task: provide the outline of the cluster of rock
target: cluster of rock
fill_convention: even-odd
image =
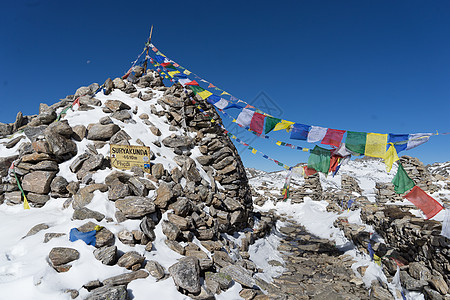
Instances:
[[[160,153],[152,153],[150,160],[152,166],[148,174],[136,167],[129,172],[111,171],[103,182],[96,182],[94,174],[100,170],[111,170],[110,159],[97,151],[108,144],[130,145],[131,136],[119,124],[135,124],[133,117],[138,111],[122,101],[112,99],[102,102],[94,97],[99,84],[79,88],[73,96],[68,96],[51,107],[41,104],[39,116],[21,117],[13,124],[0,125],[2,137],[11,134],[18,130],[23,130],[25,136],[21,135],[14,146],[21,142],[17,155],[0,158],[1,186],[1,203],[5,202],[9,205],[21,204],[23,200],[15,178],[8,175],[8,170],[13,162],[15,171],[32,207],[43,206],[51,198],[66,198],[62,208],[73,207],[73,220],[87,220],[85,224],[76,229],[81,232],[95,232],[96,239],[94,256],[105,265],[120,265],[131,272],[99,281],[89,282],[83,287],[92,292],[90,299],[126,299],[126,285],[134,279],[152,276],[159,280],[172,277],[180,292],[198,299],[213,299],[215,294],[227,289],[234,280],[247,289],[252,289],[257,293],[261,293],[252,275],[259,271],[249,259],[248,247],[254,240],[270,232],[274,222],[273,218],[263,217],[255,230],[247,232],[240,246],[224,238],[220,233],[229,233],[253,227],[253,206],[245,170],[234,146],[223,130],[198,111],[191,100],[201,100],[189,91],[184,91],[182,85],[176,84],[169,88],[164,87],[158,74],[150,71],[144,74],[143,69],[138,67],[133,77],[126,81],[119,78],[107,80],[104,85],[106,96],[116,88],[145,102],[153,99],[153,90],[165,91],[163,96],[157,100],[164,110],[158,110],[154,104],[150,106],[152,113],[169,122],[171,131],[194,133],[194,138],[187,134],[174,134],[164,137],[161,132],[149,119],[148,115],[142,114],[138,116],[148,128],[148,133],[161,137],[161,142],[155,141],[154,146],[161,147],[161,143],[176,154],[174,161],[179,166],[169,170],[162,164],[153,162]],[[117,250],[117,239],[125,245],[145,245],[145,251],[154,251],[155,226],[161,226],[168,248],[186,257],[166,270],[156,261],[147,261],[144,256],[135,251],[123,253]],[[57,109],[71,104],[74,99],[79,99],[79,111],[87,111],[100,107],[108,116],[102,118],[95,123],[71,127],[67,121],[57,121]],[[49,263],[57,272],[67,272],[72,268],[71,262],[82,258],[76,249],[56,246],[49,254]],[[98,193],[105,193],[106,201],[113,201],[116,208],[115,216],[107,216],[86,207]],[[105,224],[117,224],[128,219],[140,220],[139,230],[123,230],[115,236]],[[45,242],[69,234],[52,231],[48,224],[37,224],[28,235],[45,230]],[[69,170],[76,175],[77,180],[68,182],[63,176],[57,176],[62,164],[70,159]],[[201,102],[203,109],[219,123],[221,119],[210,104]],[[77,143],[86,139],[88,146],[83,153],[78,152]],[[194,158],[191,151],[196,146],[202,155]],[[201,242],[201,248],[193,242],[194,237]],[[72,297],[78,297],[77,291],[70,290]],[[103,224],[103,226],[88,220],[92,219]],[[136,87],[147,88],[137,92]],[[137,140],[137,144],[144,145],[143,141]],[[204,170],[208,178],[201,175]]]
[[[425,191],[429,193],[433,193],[440,189],[433,182],[433,177],[431,173],[428,169],[419,159],[405,155],[405,156],[400,157],[400,162],[403,166],[408,175],[415,183],[418,186]],[[392,183],[376,182],[376,194],[377,202],[382,203],[400,201],[402,201],[405,194],[397,194]]]

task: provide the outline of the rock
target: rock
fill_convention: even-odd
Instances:
[[[120,130],[120,128],[118,125],[114,124],[100,125],[102,124],[94,124],[93,126],[88,129],[88,132],[87,139],[92,140],[96,140],[105,141],[109,140],[112,136]]]
[[[141,256],[138,252],[134,251],[131,251],[126,253],[120,257],[117,263],[120,267],[125,267],[123,268],[131,269],[131,267],[137,264],[141,265],[144,262],[145,258],[146,257]]]
[[[151,171],[152,175],[156,177],[156,179],[160,179],[163,176],[164,172],[164,166],[162,164],[158,163],[157,163],[152,166],[152,170]]]
[[[73,131],[72,138],[77,141],[82,141],[86,136],[87,132],[87,128],[83,125],[77,125],[73,127]]]
[[[119,111],[122,110],[127,110],[131,109],[131,107],[119,100],[107,100],[104,105],[113,112]]]
[[[429,284],[426,281],[422,280],[417,280],[413,278],[405,271],[400,271],[400,282],[401,280],[403,286],[408,290],[415,291],[419,291],[423,290],[423,287]]]
[[[174,134],[172,134],[172,135],[162,140],[162,142],[166,147],[175,148],[191,148],[193,144],[193,139],[189,137],[185,136],[178,136]]]
[[[29,126],[25,128],[24,127],[24,132],[28,139],[30,139],[31,142],[33,142],[40,136],[44,136],[44,133],[45,129],[49,126],[45,125],[41,125],[39,126]]]
[[[179,197],[177,201],[175,203],[171,204],[171,208],[173,209],[175,214],[182,217],[185,217],[190,214],[193,208],[193,205],[187,198],[183,197]]]
[[[117,247],[114,245],[110,246],[105,246],[94,250],[93,254],[96,259],[102,262],[102,264],[109,265],[113,265],[116,263],[117,259]]]
[[[170,222],[175,225],[175,226],[181,230],[189,230],[190,224],[190,223],[187,218],[182,217],[171,213],[168,215],[169,222]]]
[[[108,199],[112,201],[129,196],[130,196],[130,189],[128,185],[119,181],[120,180],[116,180],[114,184],[110,185],[110,188],[108,194]]]
[[[169,268],[169,272],[176,286],[181,289],[186,290],[190,293],[195,294],[199,293],[201,291],[200,286],[200,268],[198,259],[193,257],[185,257],[180,259],[178,263],[176,263]]]
[[[251,272],[238,265],[233,265],[231,264],[221,269],[221,272],[227,275],[231,276],[232,279],[237,282],[246,287],[253,288],[256,284],[255,280],[253,279],[252,274]]]
[[[82,208],[75,209],[73,214],[72,218],[76,220],[83,220],[92,218],[99,222],[105,218],[105,215],[96,211],[93,211],[85,207],[80,207]]]
[[[11,124],[0,123],[0,138],[2,138],[7,136],[11,134],[12,134],[13,130],[13,126],[9,125]]]
[[[120,78],[115,78],[113,81],[114,87],[118,89],[124,89],[126,86],[124,81]]]
[[[129,142],[127,141],[131,140],[131,137],[123,130],[121,130],[119,131],[111,137],[110,142],[112,144],[118,144],[129,145]]]
[[[59,164],[54,161],[42,161],[37,164],[33,166],[32,166],[31,170],[36,171],[54,171],[58,172],[59,170]]]
[[[18,144],[23,138],[25,138],[24,136],[20,136],[18,137],[13,139],[4,145],[8,149],[12,148]]]
[[[50,241],[51,239],[56,238],[67,235],[64,233],[45,233],[44,238],[44,243],[46,243]]]
[[[376,284],[372,287],[372,291],[371,295],[373,298],[374,299],[385,300],[389,300],[394,298],[390,292],[386,289],[381,286]]]
[[[132,118],[131,114],[127,111],[117,111],[112,114],[111,117],[120,121],[124,122],[131,119]]]
[[[429,281],[430,285],[443,295],[445,295],[448,293],[449,289],[448,285],[447,284],[442,275],[438,272],[434,270],[431,278]]]
[[[114,234],[109,230],[104,227],[97,231],[96,236],[96,243],[95,248],[100,248],[104,246],[111,246],[114,244],[115,240]],[[86,232],[95,230],[96,224],[92,222],[89,222],[77,228],[78,230],[82,232]]]
[[[175,225],[168,221],[164,220],[162,222],[162,231],[166,236],[169,240],[173,241],[177,240],[177,239],[181,233],[179,228]]]
[[[57,247],[56,247],[51,250],[49,254],[49,258],[53,266],[58,266],[63,265],[78,259],[80,257],[80,253],[76,250],[71,248]]]
[[[140,270],[129,273],[127,273],[111,277],[104,280],[103,279],[103,284],[107,286],[128,285],[131,281],[142,278],[147,278],[149,274],[145,271],[143,270]]]
[[[50,185],[52,181],[55,176],[56,172],[39,171],[35,171],[26,175],[25,175],[22,181],[22,186],[25,191],[42,194],[48,194],[50,191]]]
[[[83,285],[82,287],[89,291],[91,291],[104,285],[98,280],[93,280]]]
[[[150,131],[156,136],[161,136],[162,133],[161,132],[158,128],[154,126],[150,126]]]
[[[8,175],[8,171],[13,161],[17,159],[18,157],[18,155],[14,155],[12,156],[4,157],[0,157],[0,176],[3,177],[7,176]]]
[[[74,98],[76,98],[87,95],[91,95],[94,94],[94,91],[91,90],[91,88],[83,86],[79,88],[78,88],[76,92],[75,93]]]
[[[37,126],[38,125],[43,124],[49,124],[56,120],[57,116],[57,115],[54,109],[43,103],[40,103],[39,108],[39,114],[36,119],[38,122]]]
[[[156,261],[151,260],[146,263],[145,268],[150,274],[150,275],[158,280],[163,278],[165,275],[164,267],[163,267]]]
[[[166,208],[169,202],[172,198],[174,196],[171,188],[168,184],[164,183],[162,183],[156,191],[157,194],[155,200],[154,204],[160,208]]]
[[[50,124],[46,129],[44,133],[45,135],[45,132],[52,132],[60,135],[64,137],[69,138],[73,135],[73,131],[67,120],[61,120],[61,121]]]
[[[130,196],[123,199],[120,199],[115,202],[116,208],[120,210],[127,218],[139,218],[144,216],[147,214],[155,212],[155,205],[154,200],[144,197],[140,197]]]
[[[148,191],[146,187],[138,178],[134,177],[133,177],[129,180],[128,184],[134,195],[139,196],[147,196],[148,192]]]
[[[31,236],[39,232],[40,231],[50,228],[49,227],[48,225],[44,223],[40,223],[31,228],[28,233],[24,236],[24,238],[30,236]]]
[[[27,200],[31,203],[35,204],[40,207],[44,205],[46,202],[50,200],[50,196],[46,194],[41,194],[31,193],[31,192],[27,194]]]
[[[52,181],[50,185],[50,187],[51,191],[56,193],[63,194],[67,193],[68,192],[66,186],[67,188],[68,183],[66,179],[64,177],[60,176],[56,176]]]
[[[411,276],[416,279],[421,280],[429,281],[431,278],[431,272],[427,267],[422,264],[418,262],[413,262],[409,264],[409,269],[408,271]]]
[[[129,231],[125,229],[118,233],[118,237],[121,242],[128,245],[134,245],[135,243],[134,237],[132,233],[132,232]]]
[[[112,78],[108,78],[105,82],[104,85],[104,89],[105,87],[104,93],[105,95],[109,95],[112,91],[114,89],[114,85],[112,80],[110,79]]]
[[[127,289],[126,289],[125,285],[122,285],[118,286],[104,286],[93,290],[91,294],[87,297],[86,296],[85,300],[124,300],[128,299]]]
[[[44,132],[45,139],[48,143],[51,153],[55,155],[58,161],[62,162],[71,158],[77,154],[77,147],[75,143],[70,139],[60,134],[53,129],[49,126]]]

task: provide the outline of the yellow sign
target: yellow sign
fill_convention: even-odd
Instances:
[[[124,170],[128,170],[135,166],[139,167],[146,172],[150,174],[150,159],[151,153],[149,147],[139,146],[118,145],[110,144],[110,151],[111,165],[116,168]]]

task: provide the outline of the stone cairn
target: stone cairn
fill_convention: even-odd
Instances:
[[[257,228],[247,231],[240,246],[220,235],[253,227],[253,204],[244,167],[232,142],[223,130],[197,111],[189,97],[196,97],[191,91],[185,92],[180,84],[174,84],[171,88],[164,87],[159,74],[137,67],[135,71],[136,79],[125,81],[119,78],[105,80],[104,89],[107,96],[116,88],[145,102],[153,99],[155,90],[164,91],[164,95],[157,100],[163,110],[158,110],[155,105],[150,105],[152,114],[168,121],[172,132],[182,128],[187,132],[196,133],[195,138],[174,133],[163,138],[161,131],[149,119],[148,115],[142,114],[138,116],[148,128],[148,134],[162,137],[153,146],[170,148],[176,154],[174,161],[179,166],[167,171],[161,163],[152,163],[150,175],[135,167],[129,173],[110,169],[110,159],[97,151],[108,144],[130,145],[131,136],[118,125],[123,123],[134,124],[133,116],[138,111],[121,101],[112,99],[102,102],[94,97],[99,84],[79,88],[75,93],[50,106],[41,103],[38,116],[23,116],[19,113],[14,124],[0,124],[0,136],[5,137],[23,129],[25,135],[13,139],[6,144],[6,148],[13,148],[20,142],[17,155],[0,158],[0,204],[19,205],[23,200],[14,176],[8,176],[8,170],[12,162],[31,206],[37,208],[44,205],[51,198],[65,198],[63,209],[73,208],[73,219],[88,221],[77,229],[82,232],[97,230],[94,256],[105,265],[118,265],[131,271],[108,279],[88,282],[82,287],[92,292],[87,299],[127,299],[126,285],[134,279],[152,276],[161,281],[171,276],[179,291],[195,299],[213,299],[214,295],[229,288],[233,281],[238,282],[247,290],[253,289],[252,295],[262,294],[252,275],[259,271],[249,259],[248,248],[250,244],[270,231],[274,221],[274,217],[262,217]],[[138,244],[145,245],[146,251],[154,251],[152,244],[155,238],[154,228],[160,224],[168,245],[166,246],[185,257],[166,270],[156,261],[149,261],[135,250],[120,255],[117,249],[117,238],[121,243],[133,246]],[[103,112],[109,114],[95,123],[71,127],[66,120],[57,121],[56,109],[69,106],[78,96],[80,104],[79,111],[88,111],[100,106]],[[80,258],[78,250],[56,246],[49,254],[49,263],[57,272],[67,272],[73,266],[69,263]],[[116,209],[115,216],[103,214],[86,208],[93,198],[95,193],[107,193],[108,201],[114,202]],[[139,230],[124,230],[115,235],[107,228],[128,219],[140,219]],[[63,236],[67,237],[67,233],[53,232],[48,224],[38,224],[29,231],[27,237],[46,229],[44,242]],[[62,163],[72,159],[69,170],[76,175],[77,180],[68,182],[63,176],[57,176]],[[212,106],[198,98],[204,110],[217,121],[221,123],[220,117]],[[96,182],[94,174],[100,170],[111,170],[103,182]],[[83,154],[78,152],[76,143],[86,139],[88,143],[87,149]],[[191,158],[191,150],[197,145],[202,156]],[[192,241],[195,236],[209,252],[210,256]],[[209,177],[210,184],[200,175],[199,165]],[[73,299],[78,296],[78,290],[69,290]],[[172,209],[166,220],[162,220],[162,214]],[[155,160],[159,153],[152,153],[151,161]],[[146,146],[142,141],[136,140],[139,145]],[[135,86],[146,89],[138,92]],[[96,227],[100,221],[103,227]],[[182,179],[186,183],[183,189]]]

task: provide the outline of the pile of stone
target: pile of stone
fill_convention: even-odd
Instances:
[[[305,197],[309,197],[313,200],[321,200],[323,191],[318,172],[305,178],[305,183],[300,187],[296,189],[291,189],[290,194],[292,203],[299,203],[303,202]]]
[[[152,113],[168,121],[171,131],[196,133],[192,135],[174,133],[169,136],[163,136],[160,130],[150,122],[148,115],[142,114],[138,116],[148,128],[148,133],[160,137],[161,142],[155,141],[153,146],[171,148],[175,154],[174,161],[178,167],[166,170],[163,164],[153,162],[160,153],[152,153],[150,158],[151,166],[150,174],[134,167],[130,172],[112,171],[110,159],[97,151],[108,144],[130,145],[131,136],[119,124],[136,124],[132,117],[138,112],[123,101],[112,99],[102,102],[94,97],[99,84],[79,88],[73,96],[69,96],[52,106],[42,105],[38,116],[18,118],[16,123],[3,126],[0,133],[7,135],[23,129],[26,138],[20,135],[18,155],[0,158],[1,186],[1,204],[5,201],[9,205],[21,204],[23,200],[14,177],[7,174],[10,166],[14,161],[14,169],[22,185],[31,206],[40,207],[52,198],[66,198],[62,208],[73,207],[73,220],[87,220],[85,224],[77,228],[81,233],[97,230],[94,256],[105,265],[118,265],[131,271],[122,275],[86,283],[84,288],[92,292],[90,299],[119,298],[126,294],[126,286],[130,281],[151,275],[159,280],[172,277],[179,291],[196,299],[210,299],[230,286],[234,280],[247,289],[254,289],[256,294],[261,292],[252,275],[259,271],[249,259],[248,247],[254,240],[269,233],[274,223],[274,218],[263,217],[254,231],[248,231],[240,246],[224,238],[220,233],[230,233],[252,227],[254,218],[251,194],[244,167],[232,142],[223,130],[196,109],[190,99],[200,100],[191,92],[185,92],[180,84],[176,84],[169,88],[164,87],[158,74],[150,71],[144,74],[142,68],[135,68],[135,77],[127,81],[118,78],[104,82],[105,94],[109,95],[115,89],[119,89],[133,97],[146,101],[153,99],[153,89],[164,91],[164,95],[156,101],[164,110],[158,110],[155,105],[150,106]],[[145,245],[145,251],[154,251],[155,227],[160,225],[169,248],[185,257],[166,271],[157,261],[148,261],[140,254],[134,251],[120,253],[116,246],[118,241],[127,245]],[[69,104],[75,99],[79,99],[81,111],[92,110],[99,106],[107,116],[88,124],[71,127],[67,121],[55,121],[57,117],[56,110]],[[68,272],[72,267],[71,262],[81,258],[77,250],[65,247],[56,247],[49,254],[49,263],[58,272]],[[105,215],[86,207],[98,193],[104,193],[108,201],[114,202],[116,209],[115,215]],[[124,230],[115,235],[107,228],[128,219],[140,220],[139,230],[128,231]],[[54,231],[46,224],[39,224],[29,235],[46,229],[45,242],[68,234]],[[57,176],[62,164],[70,160],[69,170],[76,175],[77,180],[68,182],[63,176]],[[220,124],[220,117],[209,103],[201,101],[202,108]],[[102,183],[96,181],[95,172],[111,170]],[[80,154],[77,147],[79,140],[88,143],[87,150]],[[198,148],[202,156],[192,156],[193,147]],[[201,241],[201,248],[193,242],[194,237]],[[77,296],[76,290],[69,290],[73,298]],[[137,91],[136,87],[146,88],[145,92]],[[137,144],[144,145],[139,139]],[[200,173],[207,174],[207,179]]]

